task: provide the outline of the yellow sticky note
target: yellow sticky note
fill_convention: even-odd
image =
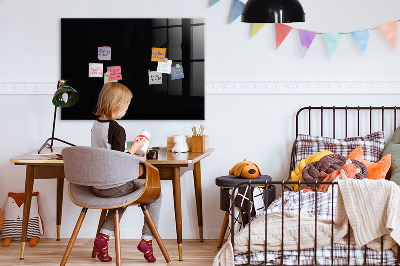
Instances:
[[[156,48],[154,47],[153,46],[152,51],[151,61],[162,62],[164,62],[165,56],[166,58],[166,52],[167,48]]]

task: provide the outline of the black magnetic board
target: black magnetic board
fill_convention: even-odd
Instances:
[[[114,19],[70,18],[62,18],[61,23],[61,79],[68,79],[67,84],[78,91],[80,99],[76,105],[61,110],[61,120],[96,120],[94,113],[99,93],[104,83],[104,79],[89,77],[89,63],[103,63],[103,71],[106,72],[107,66],[121,66],[122,78],[119,82],[127,86],[133,92],[133,99],[124,119],[131,120],[204,120],[204,20],[187,18],[161,19],[143,19],[121,18]],[[179,64],[184,68],[184,79],[172,80],[169,74],[162,74],[163,83],[159,85],[149,85],[148,70],[156,71],[158,62],[151,62],[151,47],[167,47],[167,58],[172,61],[172,66]],[[97,59],[98,47],[111,46],[111,61],[105,61]]]

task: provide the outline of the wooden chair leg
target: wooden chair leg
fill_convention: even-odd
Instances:
[[[225,214],[223,222],[221,229],[219,240],[217,246],[217,248],[221,248],[223,240],[224,240],[224,238],[228,224],[229,220],[229,211],[226,211]]]
[[[167,263],[170,263],[171,261],[171,260],[167,251],[164,245],[156,227],[152,219],[150,214],[145,205],[140,205],[144,214],[146,222],[147,222],[151,230],[153,235],[155,238],[164,257]]]
[[[118,209],[115,209],[114,220],[114,225],[115,243],[116,261],[116,265],[119,266],[121,265],[121,254],[120,239],[120,235],[119,218],[119,214]]]
[[[107,213],[107,209],[103,209],[100,216],[98,227],[96,235],[96,236],[95,240],[97,238],[103,225],[105,221],[105,218]],[[93,244],[92,257],[92,258],[96,258],[97,252],[97,251],[94,245]]]
[[[82,210],[77,222],[74,230],[71,237],[65,252],[61,262],[60,265],[63,266],[65,265],[71,252],[73,246],[78,234],[84,219],[87,212],[87,208],[82,208]]]

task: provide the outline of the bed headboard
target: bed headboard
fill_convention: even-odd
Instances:
[[[318,107],[312,106],[300,108],[296,115],[296,137],[300,134],[306,134],[316,136],[323,136],[335,138],[344,138],[365,135],[380,130],[384,132],[386,140],[390,138],[398,125],[397,117],[399,117],[396,112],[400,111],[400,107],[393,106],[389,107],[383,106],[379,107],[369,106],[370,107],[352,106],[331,106],[327,107],[321,106]],[[292,147],[290,170],[291,171],[296,167],[295,162],[295,142]]]

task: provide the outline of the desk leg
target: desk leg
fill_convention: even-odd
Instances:
[[[32,193],[34,181],[34,166],[30,165],[27,165],[26,173],[25,188],[24,200],[23,219],[22,225],[21,242],[21,250],[20,259],[24,259],[24,254],[26,242],[29,218],[31,203]]]
[[[62,212],[63,194],[64,182],[64,178],[58,178],[57,181],[57,222],[57,241],[60,241],[60,234],[61,224]]]
[[[173,184],[174,203],[175,213],[176,226],[177,236],[178,249],[179,257],[179,261],[182,261],[182,222],[181,201],[181,197],[180,176],[180,168],[178,167],[174,167],[173,170],[174,172],[174,176],[172,180]]]
[[[200,161],[196,163],[195,162],[193,171],[194,181],[195,192],[198,222],[199,230],[200,242],[203,242],[203,225],[202,206],[202,199],[201,180],[201,174]]]

